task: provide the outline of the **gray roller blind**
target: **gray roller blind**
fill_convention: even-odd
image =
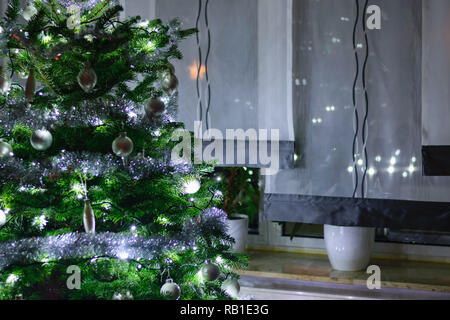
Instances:
[[[361,75],[366,50],[361,23],[364,1],[360,1],[360,20],[357,30],[357,50],[359,57],[359,78],[356,90],[358,118],[358,134],[355,152],[358,179],[356,180],[352,153],[355,130],[355,115],[352,99],[352,90],[356,69],[352,38],[356,12],[355,0],[334,1],[295,1],[294,20],[294,75],[299,85],[294,90],[296,145],[300,157],[296,169],[284,171],[269,180],[267,192],[276,193],[341,197],[352,197],[356,181],[358,186],[356,196],[362,197],[362,178],[367,165],[364,189],[366,198],[430,201],[449,201],[450,181],[448,177],[426,177],[422,175],[421,153],[422,141],[422,113],[426,119],[427,109],[422,109],[422,0],[370,1],[379,5],[382,11],[382,30],[367,30],[369,50],[369,57],[367,65],[367,87],[369,106],[366,122],[366,139],[367,163],[365,158],[362,130],[366,113]],[[438,88],[423,87],[427,96],[439,99],[431,104],[435,113],[438,108],[448,108],[448,90],[443,92]],[[423,8],[426,16],[429,10],[441,11],[437,18],[446,16],[443,12],[448,12],[448,3],[443,1],[424,1],[429,4]],[[433,55],[424,55],[424,65],[437,63]],[[441,72],[442,77],[434,80],[446,84],[449,79],[450,73]],[[436,38],[443,40],[442,22],[425,20],[429,24],[440,26],[441,36]],[[448,128],[442,124],[433,126],[438,130],[443,127]],[[438,55],[442,61],[445,54],[439,51]],[[448,47],[450,40],[438,47]],[[427,32],[424,37],[434,33]],[[433,7],[442,4],[440,8]],[[435,92],[442,93],[440,97]]]
[[[446,0],[432,0],[430,1],[424,1],[423,20],[423,88],[422,139],[424,145],[450,145],[450,127],[449,123],[450,115],[450,38],[449,34],[450,28],[450,1]]]

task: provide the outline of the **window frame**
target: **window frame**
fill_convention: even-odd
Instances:
[[[270,0],[259,0],[258,4],[258,65],[258,88],[266,86],[271,82],[282,81],[287,84],[285,91],[274,95],[286,95],[282,100],[286,102],[286,124],[289,128],[287,136],[289,141],[294,141],[293,110],[293,43],[292,39],[293,33],[293,0],[274,1]],[[306,252],[318,254],[326,254],[326,249],[324,239],[301,237],[296,237],[291,241],[289,236],[284,236],[282,226],[278,223],[264,220],[260,209],[258,234],[248,234],[248,249],[278,250],[300,252]],[[400,259],[415,259],[431,261],[450,262],[450,252],[449,247],[429,245],[376,242],[374,248],[373,256]],[[259,103],[258,122],[260,127],[269,129],[273,128],[269,120],[276,114],[281,112],[276,108],[266,101],[277,99],[265,90],[259,90],[258,97]],[[155,17],[156,7],[156,0],[146,0],[146,6],[150,11],[146,14],[140,14],[144,17],[150,19]],[[279,29],[279,24],[285,14],[286,37],[279,37],[276,33]],[[277,65],[276,74],[266,68],[268,62]],[[125,17],[127,10],[127,0],[120,0],[125,10],[121,17]],[[267,57],[276,57],[280,60],[286,59],[286,61],[274,61]],[[286,52],[284,56],[279,54],[280,50]],[[271,19],[266,19],[268,14],[272,15]],[[140,5],[134,0],[133,5]],[[273,39],[277,39],[275,45]],[[272,17],[277,14],[281,16]]]

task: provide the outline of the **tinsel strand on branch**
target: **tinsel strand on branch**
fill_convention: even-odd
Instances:
[[[60,155],[49,159],[49,162],[44,164],[36,162],[26,165],[24,161],[13,157],[0,159],[0,178],[3,182],[12,181],[33,185],[44,185],[43,177],[58,176],[69,171],[74,172],[82,172],[83,174],[95,177],[102,176],[118,171],[126,172],[135,180],[147,178],[159,173],[174,174],[189,174],[193,172],[193,167],[189,164],[174,164],[169,160],[169,156],[158,160],[155,160],[149,157],[143,157],[139,156],[128,159],[128,165],[124,165],[123,161],[119,158],[112,155],[95,154],[86,152],[81,153],[65,152]]]
[[[0,270],[4,269],[11,265],[27,265],[37,262],[50,262],[54,260],[83,258],[95,256],[106,256],[124,260],[149,261],[156,255],[164,250],[181,250],[194,249],[201,244],[196,243],[197,239],[202,236],[214,234],[224,240],[232,241],[227,234],[226,214],[221,210],[216,208],[208,208],[203,212],[201,223],[195,219],[185,222],[181,231],[173,237],[159,236],[148,238],[132,233],[127,234],[103,233],[93,235],[89,234],[69,233],[63,235],[23,239],[15,241],[0,243]]]

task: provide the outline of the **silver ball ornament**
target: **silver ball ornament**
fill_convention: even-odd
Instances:
[[[159,98],[153,98],[149,100],[145,107],[145,112],[148,117],[157,116],[161,115],[162,113],[165,109],[165,103]]]
[[[127,137],[126,132],[122,132],[118,138],[117,138],[113,141],[112,146],[113,151],[117,156],[126,157],[131,154],[134,148],[134,146],[133,141],[129,138]]]
[[[221,287],[222,290],[228,295],[233,298],[235,298],[239,295],[240,289],[240,285],[237,279],[228,279],[224,281]]]
[[[218,279],[221,273],[219,267],[215,264],[212,263],[211,260],[207,260],[201,269],[201,273],[204,280],[209,281],[214,281]]]
[[[13,150],[10,144],[7,143],[1,140],[0,141],[0,158],[4,158],[8,156],[11,156],[11,154]]]
[[[97,83],[97,75],[94,70],[90,67],[88,63],[86,63],[84,69],[82,69],[79,73],[77,77],[78,82],[81,88],[87,93],[91,92],[93,90]]]
[[[79,9],[79,7],[75,5],[72,5],[67,8],[67,12],[72,15],[67,19],[67,23],[66,24],[69,29],[72,30],[79,28],[81,24],[80,17],[80,15],[76,13]]]
[[[181,291],[179,286],[171,279],[167,279],[165,284],[161,287],[160,294],[165,297],[174,300],[178,300],[180,297]]]
[[[164,72],[161,78],[161,86],[166,92],[170,92],[171,93],[175,91],[177,89],[179,82],[177,78],[174,73],[170,72]]]
[[[53,140],[53,138],[51,134],[48,130],[44,129],[40,129],[42,130],[38,130],[34,131],[30,139],[30,142],[33,148],[39,151],[44,151],[50,148],[52,144]]]

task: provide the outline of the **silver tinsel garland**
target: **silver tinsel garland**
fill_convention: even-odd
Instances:
[[[70,127],[91,126],[97,127],[103,125],[107,119],[121,118],[126,119],[125,124],[130,127],[138,129],[153,130],[165,123],[174,122],[177,111],[177,94],[165,98],[166,110],[157,122],[145,116],[144,107],[136,104],[130,100],[118,99],[113,103],[106,105],[99,101],[84,101],[78,106],[73,106],[72,110],[66,111],[54,106],[45,112],[39,109],[34,109],[28,105],[26,101],[9,98],[5,104],[0,106],[0,126],[7,132],[11,132],[17,124],[25,125],[35,130],[40,129],[44,127],[50,129],[60,126]]]
[[[210,208],[201,213],[200,223],[196,218],[185,223],[182,231],[175,237],[171,238],[159,236],[149,239],[133,233],[117,234],[108,232],[94,235],[83,233],[70,233],[58,236],[53,236],[23,239],[14,241],[0,243],[0,271],[12,265],[28,265],[36,263],[46,263],[55,262],[65,259],[73,259],[94,258],[103,256],[125,260],[143,261],[149,261],[164,250],[186,250],[190,248],[196,250],[196,239],[200,236],[215,233],[226,237],[227,230],[226,215],[222,210],[215,208]]]
[[[79,1],[67,0],[43,0],[42,2],[49,4],[47,5],[52,5],[52,1],[57,3],[61,6],[67,8],[75,4],[78,7],[83,11],[86,10],[90,10],[94,8],[97,5],[102,2],[104,2],[104,0],[83,0]],[[117,5],[121,3],[117,0],[112,0],[110,1],[111,5]]]
[[[33,162],[28,165],[22,160],[12,157],[0,159],[0,180],[4,182],[9,181],[13,181],[36,186],[43,185],[43,177],[57,176],[69,171],[74,172],[93,177],[104,176],[119,171],[127,173],[135,180],[147,178],[159,173],[172,174],[188,174],[193,173],[193,166],[190,164],[173,164],[169,159],[169,154],[165,155],[162,159],[156,160],[149,157],[140,156],[129,158],[127,163],[125,164],[122,159],[112,155],[107,155],[84,152],[82,153],[66,152],[62,152],[61,155],[54,157],[43,162]]]

